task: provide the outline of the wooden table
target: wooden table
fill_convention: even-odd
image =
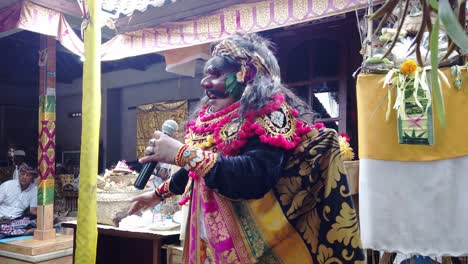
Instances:
[[[110,263],[114,264],[135,263],[142,264],[151,263],[155,264],[164,263],[166,258],[165,251],[162,251],[162,245],[179,243],[180,230],[168,231],[155,231],[145,228],[126,229],[105,225],[98,225],[98,240],[96,264],[101,264]],[[76,225],[76,221],[72,221],[62,223],[62,227],[74,228],[74,252],[75,254]]]
[[[166,249],[166,256],[167,254],[166,263],[169,264],[182,264],[183,262],[183,247],[179,245],[166,245],[162,247],[165,249]]]

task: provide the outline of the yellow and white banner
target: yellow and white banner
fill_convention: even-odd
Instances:
[[[465,188],[468,184],[468,123],[464,121],[468,112],[468,99],[467,70],[463,67],[462,72],[463,87],[459,90],[453,87],[442,86],[446,109],[446,128],[441,127],[438,119],[434,118],[434,145],[406,145],[398,144],[396,111],[392,111],[388,123],[385,119],[387,107],[387,90],[382,88],[384,75],[359,75],[357,86],[360,167],[359,178],[359,199],[361,236],[364,247],[385,251],[412,254],[440,256],[444,255],[457,256],[468,254],[468,202],[468,193]],[[449,69],[442,70],[448,78],[450,83],[454,82]]]
[[[364,158],[360,160],[360,172],[359,201],[361,236],[363,247],[382,251],[403,253],[408,255],[413,254],[428,256],[460,256],[468,254],[468,202],[468,193],[465,189],[468,185],[468,156],[451,159],[423,162],[412,162],[388,161]]]

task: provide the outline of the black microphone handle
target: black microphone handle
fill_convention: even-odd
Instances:
[[[144,189],[147,183],[158,163],[159,162],[151,162],[144,164],[141,171],[140,171],[139,175],[135,181],[134,183],[134,187],[139,190],[140,190]]]
[[[139,190],[143,190],[145,187],[147,183],[158,163],[159,162],[151,162],[143,165],[142,169],[139,174],[134,184],[134,187]],[[163,125],[162,132],[167,135],[171,135],[170,130],[168,131],[164,129],[164,123]]]

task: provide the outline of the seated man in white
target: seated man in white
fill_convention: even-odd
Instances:
[[[26,154],[25,151],[21,150],[15,150],[13,154],[14,155],[13,158],[15,170],[14,171],[12,177],[13,180],[17,180],[19,176],[20,172],[19,171],[21,166],[27,165],[25,162],[25,158]]]
[[[34,179],[38,173],[35,170],[23,164],[20,168],[19,178],[7,181],[0,185],[0,217],[6,217],[14,219],[22,216],[25,210],[29,207],[29,214],[33,215],[37,215],[37,187],[33,183]]]

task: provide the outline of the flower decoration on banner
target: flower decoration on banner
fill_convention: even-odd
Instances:
[[[383,88],[388,88],[387,95],[387,103],[386,120],[388,121],[390,116],[390,112],[392,108],[397,111],[397,116],[400,117],[406,118],[406,102],[409,100],[414,101],[414,103],[426,113],[432,105],[431,86],[430,82],[428,80],[428,76],[427,72],[431,69],[427,67],[422,68],[417,65],[416,61],[412,60],[407,60],[401,64],[400,69],[391,69],[386,75],[384,79]],[[438,69],[438,81],[443,82],[450,87],[447,77]],[[392,107],[392,91],[396,89],[396,99]]]
[[[443,97],[440,101],[436,95],[437,94],[443,95],[435,91],[444,83],[446,87],[451,87],[447,78],[439,69],[436,70],[437,74],[436,79],[438,83],[437,87],[434,86],[429,74],[431,67],[429,66],[421,68],[415,61],[410,59],[403,62],[399,68],[390,70],[384,78],[383,88],[387,88],[387,101],[386,120],[389,121],[391,109],[395,110],[397,114],[397,121],[399,144],[411,144],[430,145],[434,144],[433,109],[432,93],[434,93],[435,102],[437,111],[442,111],[441,102],[443,105]],[[395,98],[394,103],[392,98],[393,90],[395,90]],[[442,127],[444,122],[440,120]]]
[[[405,75],[410,75],[414,73],[417,69],[418,67],[417,63],[413,60],[407,60],[402,64],[400,68],[400,72]]]
[[[446,119],[444,99],[440,79],[444,81],[445,77],[440,73],[439,65],[458,65],[460,61],[464,61],[468,50],[468,35],[465,28],[466,20],[466,1],[434,0],[422,0],[418,1],[402,0],[387,0],[379,8],[369,15],[367,19],[379,22],[374,33],[370,26],[366,38],[362,37],[364,50],[365,60],[364,68],[376,71],[381,70],[385,71],[393,67],[391,58],[396,66],[406,58],[413,58],[417,61],[419,66],[424,67],[423,72],[429,71],[428,80],[421,75],[420,82],[430,86],[436,108],[436,112],[442,128],[446,127]],[[413,63],[406,63],[404,68],[397,70],[402,75],[411,76],[410,71],[415,68]],[[397,96],[397,101],[394,108],[398,109],[399,117],[405,112],[401,108],[402,99]],[[410,80],[399,77],[400,88]],[[374,43],[375,35],[381,32],[380,43]],[[413,78],[414,90],[419,86],[417,78]],[[390,70],[390,72],[395,73],[395,70]],[[372,52],[373,47],[377,48]],[[415,70],[416,74],[420,71]]]

